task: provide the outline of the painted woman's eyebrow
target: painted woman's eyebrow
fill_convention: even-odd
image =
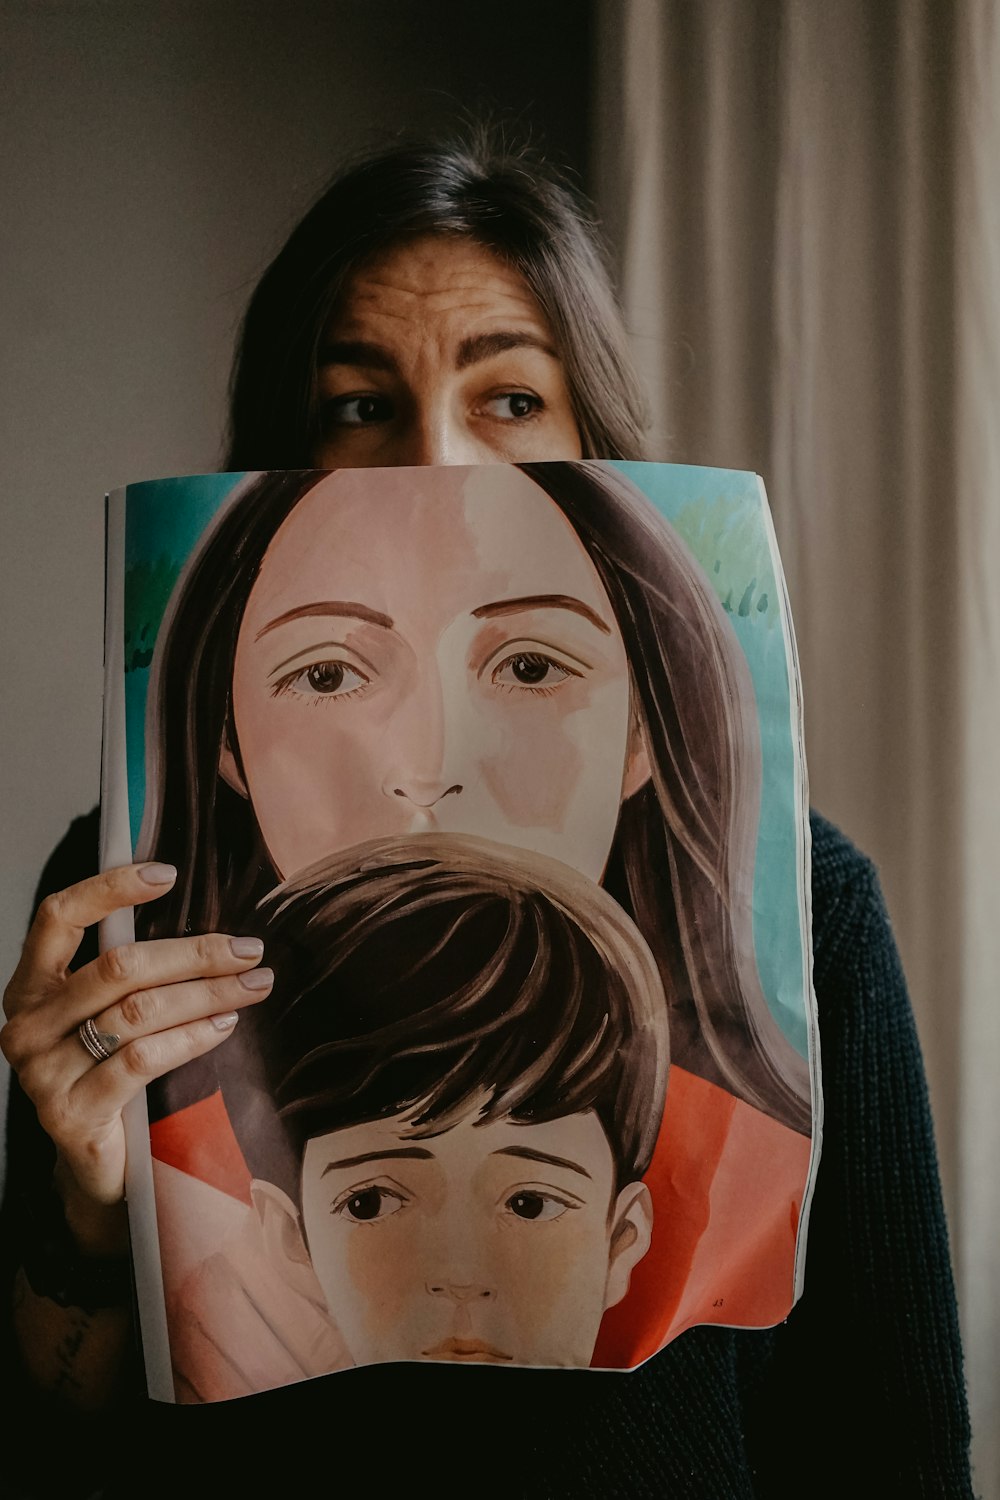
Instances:
[[[426,1148],[414,1147],[402,1148],[375,1151],[328,1163],[321,1173],[321,1177],[334,1170],[350,1168],[368,1162],[401,1158],[434,1159],[434,1153]]]
[[[483,618],[494,617],[531,609],[548,608],[561,608],[581,615],[607,635],[611,634],[611,627],[586,604],[572,596],[558,595],[536,595],[494,602],[477,607],[472,612],[473,618]]]
[[[501,1154],[561,1167],[577,1172],[591,1180],[591,1174],[584,1168],[573,1161],[527,1147],[511,1146],[500,1149],[492,1154]]]
[[[318,601],[299,606],[287,611],[264,625],[256,634],[255,641],[259,641],[264,635],[275,628],[298,618],[313,616],[353,617],[388,630],[395,628],[391,618],[360,603],[341,601]]]

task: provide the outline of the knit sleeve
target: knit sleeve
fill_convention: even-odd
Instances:
[[[14,1336],[11,1315],[14,1280],[20,1260],[20,1214],[23,1197],[40,1190],[50,1178],[55,1156],[53,1145],[39,1125],[34,1107],[11,1075],[7,1114],[6,1149],[3,1201],[0,1210],[0,1368],[3,1378],[5,1423],[9,1432],[29,1433],[48,1430],[57,1436],[42,1452],[29,1442],[7,1444],[0,1492],[35,1497],[40,1500],[72,1500],[91,1495],[101,1473],[100,1446],[92,1443],[92,1418],[36,1391],[24,1372]],[[33,911],[47,895],[94,874],[98,864],[98,815],[96,811],[74,821],[44,867],[35,896]],[[96,956],[96,933],[87,932],[73,967]]]
[[[747,1439],[763,1495],[809,1490],[809,1473],[822,1477],[823,1493],[891,1495],[961,1500],[972,1495],[968,1452],[970,1436],[955,1293],[923,1062],[900,963],[875,871],[840,835],[824,839],[818,889],[814,883],[814,945],[825,1107],[822,1155],[808,1232],[805,1289],[799,1304],[766,1344],[743,1336],[741,1354],[752,1373]]]

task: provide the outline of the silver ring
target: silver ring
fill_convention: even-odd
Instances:
[[[80,1040],[87,1051],[96,1061],[101,1062],[108,1060],[120,1045],[120,1039],[118,1035],[99,1030],[92,1018],[79,1025],[78,1034]]]

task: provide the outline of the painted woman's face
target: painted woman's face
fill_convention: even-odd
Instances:
[[[249,798],[274,865],[283,878],[355,844],[383,835],[441,831],[472,834],[551,855],[598,881],[604,871],[622,799],[644,778],[642,757],[631,742],[629,674],[623,642],[601,581],[570,524],[550,498],[518,469],[499,467],[338,471],[309,491],[276,533],[240,624],[232,699],[243,775],[227,749],[222,773]]]

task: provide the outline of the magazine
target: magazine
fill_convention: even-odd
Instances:
[[[631,1371],[695,1323],[764,1328],[784,1319],[799,1296],[822,1117],[810,930],[810,845],[799,675],[786,592],[763,484],[753,473],[650,463],[585,462],[205,475],[135,483],[108,495],[102,868],[143,858],[174,863],[180,873],[169,894],[103,925],[102,944],[211,932],[262,939],[275,986],[215,1050],[164,1077],[129,1108],[127,1198],[148,1391],[160,1401],[222,1400],[380,1361],[425,1361]]]

